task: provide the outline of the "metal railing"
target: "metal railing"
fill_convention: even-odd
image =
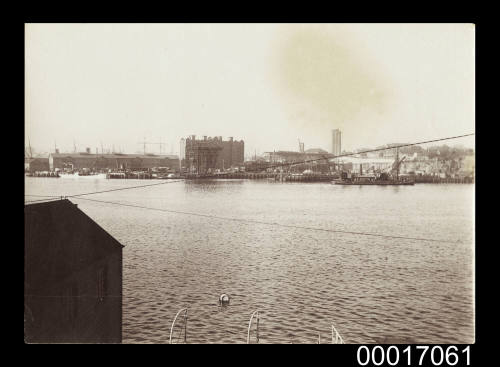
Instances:
[[[253,312],[250,318],[247,335],[247,344],[250,344],[250,332],[252,324],[253,319],[256,314],[257,325],[256,323],[256,342],[259,343],[259,311],[257,310]]]
[[[332,344],[345,344],[342,337],[341,336],[338,332],[333,324],[332,325],[332,332],[331,330],[332,338]]]
[[[172,323],[170,331],[169,344],[172,344],[172,337],[175,324],[176,321],[181,312],[184,312],[184,342],[186,342],[187,338],[186,329],[187,331],[187,316],[188,312],[187,308],[182,308],[184,309],[179,310],[174,319]]]
[[[184,308],[178,311],[172,323],[170,331],[169,344],[174,344],[172,339],[174,332],[174,328],[177,320],[182,313],[184,313],[183,317],[184,321],[184,342],[188,341],[187,340],[187,329],[188,309]],[[258,309],[251,314],[248,326],[247,335],[247,344],[250,344],[250,334],[253,320],[256,319],[256,343],[259,343],[259,329],[260,315]],[[331,326],[331,344],[345,344],[344,340],[333,324]],[[321,345],[321,336],[318,332],[318,339],[317,343]]]

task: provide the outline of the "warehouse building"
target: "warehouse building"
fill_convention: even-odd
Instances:
[[[243,165],[244,161],[244,140],[237,141],[233,140],[233,137],[229,137],[228,141],[223,141],[222,137],[218,137],[218,142],[222,145],[222,149],[220,153],[217,158],[216,164],[216,168],[223,170],[224,169],[234,167],[239,167]]]
[[[49,158],[45,157],[34,157],[32,158],[25,158],[25,172],[47,171],[49,171],[50,167],[49,162]]]
[[[335,163],[330,160],[335,157],[335,156],[319,148],[314,148],[303,151],[305,152],[289,151],[281,151],[265,152],[263,155],[265,161],[271,166],[278,164],[292,164],[294,165],[285,166],[283,170],[287,171],[300,173],[307,169],[315,172],[328,173],[335,169]]]
[[[88,152],[82,153],[52,153],[49,157],[49,162],[50,170],[78,170],[83,169],[100,170],[117,169],[122,170],[126,169],[135,170],[150,169],[156,167],[168,167],[175,170],[179,169],[179,158],[175,155],[162,155],[148,154],[144,155],[138,154],[123,154],[119,153],[111,154],[92,154]]]
[[[306,160],[320,160],[325,157],[325,162],[335,157],[335,155],[329,153],[319,148],[312,148],[314,149],[309,149],[304,152],[288,151],[280,151],[266,152],[263,154],[264,158],[267,162],[274,163],[285,163],[302,162]]]
[[[205,136],[201,139],[196,139],[196,135],[192,135],[185,139],[181,139],[181,153],[182,165],[188,173],[201,174],[213,173],[217,170],[221,171],[230,168],[243,166],[244,162],[244,140],[237,141],[230,137],[227,141],[223,141],[221,136],[215,137],[209,137]]]

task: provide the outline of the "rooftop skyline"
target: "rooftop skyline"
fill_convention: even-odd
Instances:
[[[53,151],[55,142],[60,151],[73,151],[73,143],[81,151],[103,147],[130,153],[143,151],[142,141],[163,142],[163,154],[178,153],[180,139],[193,134],[245,140],[245,154],[275,150],[298,150],[298,138],[305,143],[305,149],[316,148],[331,150],[331,129],[342,130],[342,150],[351,150],[361,147],[374,147],[396,141],[414,142],[474,132],[474,26],[468,24],[130,24],[26,24],[25,84],[25,137],[37,151]],[[447,142],[474,148],[474,136]],[[149,145],[146,151],[159,153],[159,145]]]

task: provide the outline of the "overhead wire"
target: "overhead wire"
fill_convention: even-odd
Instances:
[[[171,180],[169,181],[151,184],[133,186],[120,188],[106,190],[100,191],[90,192],[78,194],[71,195],[67,195],[64,197],[68,198],[84,196],[110,192],[126,190],[138,188],[141,188],[153,186],[163,185],[171,183],[180,182],[185,181],[183,180]]]
[[[399,148],[412,146],[442,141],[454,139],[475,135],[475,133],[467,134],[456,136],[431,140],[413,143],[405,144],[389,147],[379,148],[361,151],[353,153],[348,153],[337,155],[332,156],[332,155],[325,157],[312,159],[300,161],[283,163],[267,166],[264,168],[274,168],[278,167],[295,165],[317,161],[321,161],[340,158],[345,157],[367,153]]]
[[[272,225],[287,228],[301,229],[337,233],[360,235],[385,238],[400,239],[434,242],[449,243],[460,243],[460,241],[453,241],[416,237],[386,235],[373,233],[339,230],[330,229],[286,224],[248,219],[229,217],[224,217],[208,214],[189,212],[168,209],[151,207],[117,202],[78,197],[77,199],[107,204],[123,206],[156,211],[178,214],[195,216],[221,220],[267,225]]]
[[[285,224],[247,219],[215,216],[207,214],[179,211],[159,208],[155,208],[138,205],[128,204],[110,201],[98,200],[81,197],[84,196],[146,187],[155,186],[184,181],[184,180],[169,181],[151,184],[125,187],[113,189],[62,196],[45,196],[48,197],[53,197],[53,199],[45,199],[26,201],[24,203],[30,203],[62,199],[72,198],[103,203],[158,211],[216,219],[268,225],[273,225],[282,227],[320,231],[336,233],[340,233],[396,239],[403,239],[434,242],[455,243],[460,243],[460,241],[455,242],[451,241],[426,238],[385,235],[373,233],[349,231],[320,228]],[[333,159],[366,153],[411,146],[460,138],[475,135],[475,133],[471,133],[462,135],[425,141],[394,146],[374,149],[353,153],[348,153],[330,157],[325,157],[295,162],[283,163],[276,165],[266,166],[269,168],[294,165],[316,161],[320,161],[328,159]],[[25,195],[28,196],[37,196],[35,195]]]
[[[59,197],[56,197],[44,199],[31,200],[27,201],[25,199],[24,203],[27,204],[35,203],[40,202],[54,201],[59,200],[63,198],[62,196],[57,196]]]
[[[52,195],[41,195],[25,194],[25,196],[42,197],[52,198],[59,199],[63,199],[82,196],[98,194],[103,193],[119,191],[145,187],[162,185],[177,182],[181,182],[185,180],[170,180],[163,182],[143,185],[131,186],[113,189],[98,191],[69,195],[58,195],[60,196]],[[50,200],[51,199],[42,199],[38,200],[24,201],[27,203],[31,203]]]
[[[307,160],[292,162],[278,164],[274,165],[266,166],[265,169],[278,167],[295,165],[317,161],[321,161],[356,155],[366,153],[379,151],[392,149],[423,144],[454,139],[475,135],[475,133],[471,133],[462,135],[450,137],[431,140],[407,144],[402,144],[397,146],[380,148],[353,153],[347,153],[335,156],[325,157]],[[151,186],[155,186],[184,181],[183,179],[181,180],[171,180],[163,182],[151,184],[132,186],[113,189],[83,193],[80,194],[66,195],[63,197],[67,198],[84,196],[97,194],[110,192],[127,190],[131,189],[148,187]]]
[[[38,197],[44,197],[55,198],[59,198],[62,196],[58,195],[44,195],[28,194],[24,194],[25,196]]]

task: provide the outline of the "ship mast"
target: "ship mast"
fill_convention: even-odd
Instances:
[[[399,148],[396,148],[396,160],[397,164],[396,169],[396,178],[398,181],[399,177],[399,163],[400,165],[399,158]]]

